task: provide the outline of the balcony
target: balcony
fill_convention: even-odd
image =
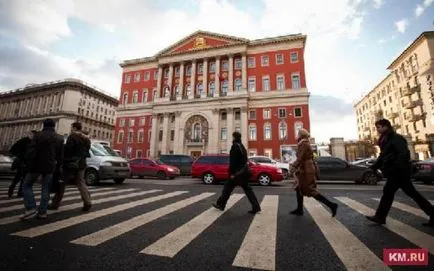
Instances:
[[[370,131],[370,127],[366,127],[362,130],[365,132],[369,132]]]
[[[206,143],[205,139],[201,138],[194,138],[190,139],[186,139],[186,146],[192,147],[196,146],[201,147],[206,144]]]
[[[394,125],[393,123],[393,128],[395,129],[399,129],[403,126],[399,123],[395,123]]]
[[[422,106],[423,104],[422,100],[420,99],[414,101],[413,100],[407,103],[404,104],[406,105],[404,105],[406,109],[412,109],[418,106]]]
[[[397,112],[390,112],[390,114],[389,112],[387,116],[389,119],[393,119],[398,117],[399,115],[399,113]]]
[[[415,122],[420,120],[425,119],[427,114],[425,112],[423,113],[413,113],[408,116],[407,120],[410,122]]]
[[[417,92],[420,92],[421,90],[421,89],[420,85],[419,85],[412,87],[408,87],[404,88],[403,92],[403,96],[409,96]]]

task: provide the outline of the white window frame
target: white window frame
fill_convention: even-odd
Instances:
[[[221,70],[224,71],[228,71],[229,69],[229,60],[223,60],[221,63]]]
[[[137,132],[137,142],[139,143],[143,143],[144,141],[144,129],[139,129]],[[140,139],[140,132],[142,136],[142,139]]]
[[[264,156],[268,157],[268,158],[272,159],[272,153],[273,155],[272,149],[266,148],[268,149],[264,149]],[[270,155],[267,155],[268,154]]]
[[[256,120],[257,118],[256,114],[256,110],[249,110],[248,115],[248,119],[251,120]],[[251,118],[251,112],[254,112],[255,116],[254,118]]]
[[[279,128],[278,126],[279,132],[279,137],[280,139],[284,139],[288,137],[288,123],[287,125],[286,121],[283,121],[279,122]],[[282,135],[282,130],[281,128],[283,124],[285,128],[284,132],[285,130],[285,135]]]
[[[157,89],[154,88],[153,90],[152,97],[152,101],[155,101],[156,98],[158,98],[158,93]]]
[[[119,123],[119,127],[124,127],[125,125],[125,118],[120,118]]]
[[[236,58],[234,61],[234,69],[237,70],[241,70],[242,68],[242,60],[240,58]]]
[[[227,129],[228,128],[225,127],[221,128],[220,133],[220,140],[224,141],[227,140]]]
[[[145,126],[146,124],[146,117],[141,117],[139,123],[140,126]]]
[[[249,156],[257,156],[257,149],[249,149],[248,152],[249,152]]]
[[[268,75],[266,75],[262,77],[262,92],[269,92],[271,91],[271,87],[270,76]],[[265,80],[268,80],[268,89],[265,88]]]
[[[149,81],[150,79],[150,71],[145,71],[144,76],[144,81]]]
[[[256,66],[256,58],[254,57],[248,57],[248,61],[247,62],[248,68],[255,68]]]
[[[117,143],[122,143],[124,140],[124,130],[120,130],[118,133],[117,139]],[[120,135],[122,134],[122,139]]]
[[[134,127],[135,125],[135,119],[134,118],[130,118],[129,121],[129,127]]]
[[[277,74],[276,77],[276,86],[277,90],[283,91],[284,89],[285,91],[285,78],[284,74]],[[282,79],[282,88],[279,88],[279,79]]]
[[[222,80],[221,89],[221,93],[225,95],[227,95],[227,94],[229,90],[229,84],[228,80],[224,80],[223,82]]]
[[[178,66],[176,67],[175,68],[175,77],[180,77],[180,67]]]
[[[197,74],[203,74],[203,65],[204,67],[203,63],[198,63],[197,66]]]
[[[266,67],[269,66],[269,60],[270,62],[269,57],[268,55],[264,55],[262,56],[261,57],[261,65],[262,67]],[[265,63],[265,59],[267,59],[267,63]]]
[[[256,141],[257,139],[257,129],[256,125],[249,125],[248,130],[249,128],[249,140],[252,141]],[[254,137],[252,137],[252,129],[254,129]]]
[[[301,82],[300,73],[292,73],[291,76],[291,88],[294,89],[300,89],[301,87]],[[298,77],[298,88],[295,88],[294,83],[294,77]]]
[[[216,62],[210,62],[209,65],[209,72],[211,73],[215,73],[216,71]]]
[[[276,65],[280,65],[284,64],[284,55],[281,53],[276,53],[275,56]],[[281,60],[279,63],[278,58],[280,55]]]
[[[136,156],[134,157],[139,158],[143,158],[143,150],[141,149],[137,149],[136,152]],[[138,155],[139,152],[141,152],[141,156]]]
[[[129,129],[129,131],[127,137],[127,142],[130,143],[134,143],[134,129]],[[132,134],[132,138],[130,138],[130,134]]]
[[[211,95],[214,96],[215,92],[215,81],[210,81],[208,86],[208,90]]]
[[[286,118],[287,116],[287,109],[285,108],[278,108],[278,118]],[[281,110],[284,110],[285,114],[283,117],[280,115]]]
[[[154,73],[154,80],[158,80],[158,70],[155,70]]]
[[[124,92],[122,101],[122,105],[123,103],[124,105],[128,103],[128,93],[126,92]]]
[[[124,77],[124,83],[129,84],[131,81],[131,74],[125,74]]]
[[[263,109],[263,119],[271,119],[271,110],[270,108],[267,108]],[[268,114],[265,113],[268,112]]]
[[[142,94],[142,103],[147,103],[148,99],[148,89],[143,89]]]
[[[303,116],[303,112],[302,107],[295,107],[294,110],[293,115],[294,113],[294,118],[302,118]],[[296,109],[300,109],[300,114],[301,112],[300,116],[297,116],[296,113]]]
[[[298,121],[294,123],[294,130],[295,136],[297,139],[298,133],[298,131],[303,128],[303,122],[299,121]],[[300,125],[302,126],[298,128],[298,125]]]
[[[165,68],[163,71],[164,75],[164,77],[166,80],[169,76],[170,70],[169,68]]]
[[[134,75],[134,82],[140,82],[141,74],[140,72],[136,72]]]
[[[185,75],[187,76],[191,76],[192,70],[192,65],[189,65],[185,67]]]
[[[298,63],[299,61],[299,59],[298,52],[290,52],[290,63]],[[296,56],[296,60],[293,60],[292,57],[294,55]]]
[[[133,104],[137,104],[139,99],[139,94],[138,90],[134,90],[133,95]]]
[[[256,92],[256,77],[254,76],[252,76],[248,78],[248,90],[251,92]],[[253,88],[251,87],[251,83],[253,84]]]
[[[149,158],[150,156],[150,152],[149,148],[146,152],[146,158]]]
[[[265,123],[264,124],[263,128],[264,136],[264,140],[272,140],[272,127],[271,123],[267,122]],[[270,130],[270,134],[269,138],[267,138],[266,129],[267,127],[271,128],[268,130]]]
[[[236,91],[240,91],[242,88],[242,82],[241,78],[236,78],[234,81],[235,92]]]

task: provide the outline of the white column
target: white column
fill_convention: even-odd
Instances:
[[[175,114],[175,126],[174,131],[175,129],[174,142],[174,153],[177,154],[181,154],[182,152],[182,150],[183,144],[178,143],[181,142],[180,139],[180,128],[181,122],[180,124],[181,115],[181,111],[176,111]]]
[[[247,111],[247,107],[242,107],[241,110],[241,126],[242,142],[246,148],[247,150],[248,148],[248,126]]]
[[[158,96],[159,98],[163,97],[162,88],[162,80],[163,72],[163,68],[160,66],[158,70],[157,85],[157,90]]]
[[[150,156],[151,158],[155,158],[156,156],[156,152],[157,134],[157,125],[158,121],[157,114],[153,114],[152,117],[152,126],[150,144]]]
[[[219,114],[219,109],[213,109],[211,119],[212,125],[210,128],[209,133],[208,146],[208,150],[206,150],[210,153],[218,153],[220,152],[219,148],[220,138]]]
[[[169,113],[164,113],[163,125],[163,129],[162,146],[161,153],[163,154],[167,154],[168,152],[167,148],[168,146],[168,141],[169,129],[168,131],[169,125]]]
[[[181,62],[180,67],[180,74],[178,88],[179,86],[179,97],[182,99],[184,88],[184,62]]]
[[[228,83],[229,85],[228,90],[228,94],[232,95],[234,84],[234,76],[233,69],[234,71],[233,62],[233,55],[230,55],[229,58],[229,67],[228,78],[229,76]]]
[[[203,80],[202,79],[203,88],[203,92],[202,97],[207,97],[208,95],[208,59],[205,58],[203,62],[203,72],[202,76]]]
[[[233,108],[228,108],[227,111],[227,138],[228,136],[227,145],[227,152],[229,152],[231,148],[232,144],[232,133],[234,132],[234,128],[233,125],[234,119]]]
[[[247,89],[247,63],[246,56],[244,53],[242,56],[242,89],[245,90]]]
[[[191,76],[190,84],[191,88],[191,94],[189,98],[194,98],[195,96],[196,82],[196,60],[194,60],[192,61]]]
[[[215,77],[214,81],[215,83],[215,88],[214,97],[219,97],[220,91],[220,57],[217,57],[215,61]]]
[[[170,64],[169,69],[168,84],[167,84],[169,88],[169,98],[172,98],[173,88],[173,75],[174,69],[173,64]]]

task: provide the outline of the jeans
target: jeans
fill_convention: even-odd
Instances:
[[[27,210],[31,210],[36,209],[36,204],[33,192],[33,184],[41,174],[42,180],[41,196],[39,208],[39,214],[46,214],[49,200],[50,200],[50,194],[49,192],[53,174],[28,173],[24,179],[23,190],[24,203]]]

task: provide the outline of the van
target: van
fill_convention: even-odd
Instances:
[[[187,155],[177,154],[170,154],[166,155],[160,155],[159,161],[160,160],[163,164],[174,166],[180,169],[180,174],[183,175],[191,175],[191,171],[192,165],[194,161],[192,157]]]
[[[113,179],[116,184],[120,184],[124,182],[126,178],[130,177],[131,172],[129,164],[127,160],[119,156],[108,146],[104,144],[97,142],[91,141],[90,156],[86,159],[87,167],[85,173],[85,180],[87,185],[94,185],[98,183],[103,180]]]

